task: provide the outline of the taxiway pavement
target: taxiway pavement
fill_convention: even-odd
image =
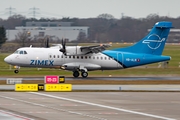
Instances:
[[[65,77],[66,80],[180,80],[180,77],[90,77],[86,78],[78,77],[80,78],[69,77]],[[18,77],[23,79],[21,80],[44,80],[44,77],[20,77]],[[13,78],[11,77],[1,77],[0,80],[7,80],[9,78]]]
[[[101,120],[176,120],[180,119],[180,113],[179,115],[180,107],[180,92],[1,92],[0,97],[0,110],[1,110],[25,117],[29,119],[42,120]],[[19,118],[13,120],[23,120]],[[2,116],[0,113],[0,119]],[[9,120],[8,118],[3,120]]]
[[[72,91],[76,91],[78,90],[82,91],[87,90],[91,91],[96,90],[104,90],[108,91],[106,90],[122,91],[180,91],[180,85],[122,85],[118,84],[120,85],[72,85]],[[15,89],[15,85],[0,85],[0,91],[9,91],[7,90],[14,91]]]

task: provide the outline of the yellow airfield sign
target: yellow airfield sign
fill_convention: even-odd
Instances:
[[[38,91],[38,84],[15,84],[15,91]]]
[[[72,84],[46,84],[45,87],[45,91],[72,91]]]
[[[38,84],[38,91],[44,91],[44,84]]]
[[[56,92],[67,91],[72,91],[72,84],[15,84],[15,91],[20,91],[24,92],[22,91],[26,92],[31,91],[37,92],[35,91],[50,91],[54,92],[52,91]]]

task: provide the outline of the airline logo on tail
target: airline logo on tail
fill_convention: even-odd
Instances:
[[[163,38],[162,39],[156,34],[151,34],[153,35],[149,35],[147,39],[145,41],[144,39],[142,43],[147,44],[150,49],[157,49],[162,45],[160,44],[166,40],[167,39]]]

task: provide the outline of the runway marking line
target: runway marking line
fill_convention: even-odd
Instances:
[[[135,114],[146,116],[150,117],[157,118],[165,120],[175,120],[177,119],[165,117],[151,114],[140,112],[130,110],[119,108],[108,106],[94,103],[82,101],[79,100],[66,98],[52,95],[42,93],[34,92],[29,92],[29,93],[38,95],[43,96],[49,97],[52,98],[64,100],[78,103],[90,105],[99,107],[111,109],[125,112]]]
[[[29,118],[16,114],[9,112],[1,110],[0,109],[0,113],[1,113],[14,117],[19,118],[25,120],[34,120],[30,118]]]
[[[114,115],[119,113],[109,112],[103,112],[101,113],[97,113],[99,114],[110,115]]]
[[[0,106],[7,106],[16,105],[18,104],[0,104]]]
[[[57,113],[59,112],[54,112],[42,111],[44,112],[40,111],[31,111],[27,112],[22,112],[25,113],[34,113],[39,114],[37,113],[41,114],[48,113],[46,114],[53,113]]]
[[[1,97],[6,99],[15,100],[16,101],[25,103],[30,104],[36,106],[38,106],[51,109],[60,111],[67,112],[69,113],[78,115],[92,118],[100,120],[108,120],[100,117],[97,117],[95,116],[82,113],[73,111],[69,111],[69,110],[54,108],[56,107],[47,106],[43,104],[36,103],[23,100],[14,98],[1,95],[0,96]],[[23,119],[26,120],[34,120],[32,119]],[[31,93],[30,91],[29,93]]]

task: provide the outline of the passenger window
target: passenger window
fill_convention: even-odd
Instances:
[[[77,56],[77,59],[79,59],[79,56]]]
[[[106,60],[106,57],[103,58]]]
[[[81,56],[81,59],[83,59],[83,56]]]
[[[89,56],[89,59],[91,59],[91,56]]]
[[[75,56],[73,56],[73,59],[75,59]]]
[[[54,57],[55,58],[56,58],[55,54]]]
[[[71,58],[71,56],[68,57]]]
[[[96,58],[99,59],[99,57]]]
[[[57,58],[59,58],[59,55],[57,55]]]
[[[103,58],[104,57],[101,57],[101,61]]]
[[[85,56],[85,59],[87,59],[87,56]]]
[[[53,56],[49,55],[50,58]]]

